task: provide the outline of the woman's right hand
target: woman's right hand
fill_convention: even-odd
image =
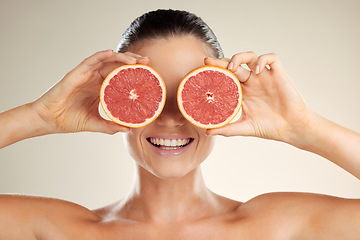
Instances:
[[[103,119],[100,115],[98,110],[99,104],[99,93],[101,85],[106,76],[116,67],[126,64],[134,64],[138,63],[147,64],[150,59],[131,53],[115,53],[111,50],[98,52],[86,59],[71,71],[63,77],[63,79],[56,84],[31,105],[37,114],[42,122],[47,134],[52,133],[62,133],[88,131],[95,132],[99,132],[111,134],[118,132],[124,132],[129,131],[129,128],[117,124],[111,121]]]

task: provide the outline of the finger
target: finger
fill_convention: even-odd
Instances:
[[[209,65],[218,66],[227,69],[229,69],[230,59],[225,58],[219,59],[205,58],[204,61],[205,64]],[[234,73],[240,82],[244,82],[247,81],[250,76],[251,72],[246,69],[239,67]]]
[[[125,52],[124,54],[128,56],[130,56],[136,59],[137,63],[136,61],[137,64],[142,64],[147,65],[149,63],[150,59],[150,58],[146,56],[142,56],[138,54],[130,52]]]
[[[108,51],[104,51],[98,52],[87,58],[78,66],[81,70],[86,71],[93,70],[95,71],[101,68],[104,63],[114,63],[131,64],[135,64],[137,60],[137,59],[131,56],[121,53],[115,53],[111,50],[106,50]]]
[[[260,56],[258,59],[256,64],[258,69],[256,72],[256,74],[258,74],[264,71],[267,65],[269,68],[271,70],[278,70],[283,69],[282,65],[279,60],[277,55],[273,53],[269,53],[271,54],[265,54]]]
[[[98,71],[102,78],[105,79],[107,75],[117,68],[123,65],[124,64],[114,63],[105,63],[107,64],[103,64],[102,66]],[[134,64],[139,64],[148,65],[148,64],[150,61],[149,57],[139,57]]]
[[[146,57],[141,57],[137,59],[137,63],[139,64],[148,65],[150,61],[150,58],[145,56]]]
[[[230,59],[226,58],[218,58],[220,59],[214,58],[204,58],[204,64],[206,65],[210,65],[217,66],[227,69],[230,61]]]
[[[113,52],[111,57],[101,61],[104,63],[113,63],[130,64],[135,64],[137,60],[140,57],[134,57],[140,55],[129,55],[122,53],[117,53]]]
[[[98,72],[102,78],[103,79],[105,79],[108,74],[110,74],[112,71],[121,66],[121,64],[117,63],[108,63],[104,65],[103,65],[101,69],[98,70]]]
[[[233,72],[236,72],[240,66],[242,64],[246,64],[251,70],[251,71],[255,72],[256,68],[256,62],[258,58],[256,54],[253,52],[243,52],[245,53],[240,53],[236,54],[232,57],[230,61],[229,67],[228,69]]]
[[[143,57],[141,55],[131,52],[126,52],[122,53],[125,54],[125,55],[133,57],[137,59]]]

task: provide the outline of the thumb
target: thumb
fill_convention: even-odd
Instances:
[[[112,121],[101,118],[95,118],[93,119],[89,119],[88,126],[87,130],[93,132],[99,132],[107,134],[112,134],[110,135],[120,132],[129,132],[130,130],[130,128],[125,126],[120,125]]]
[[[238,120],[238,121],[231,123],[228,124],[223,127],[215,129],[208,129],[206,132],[207,135],[219,135],[227,137],[234,136],[253,136],[254,130],[252,129],[254,129],[251,123],[250,122],[243,119]]]

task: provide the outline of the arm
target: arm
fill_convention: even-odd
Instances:
[[[116,67],[125,64],[148,63],[149,59],[140,57],[131,53],[114,53],[111,51],[102,51],[94,54],[86,59],[70,72],[64,76],[64,78],[56,84],[43,95],[35,101],[7,111],[0,113],[0,148],[4,147],[24,139],[47,134],[58,133],[64,133],[86,131],[99,132],[111,134],[121,131],[128,131],[129,129],[107,120],[103,119],[98,112],[100,86],[108,73]]]
[[[29,103],[7,111],[0,113],[0,126],[1,130],[0,141],[0,148],[4,147],[11,144],[24,139],[33,137],[43,135],[47,133],[46,127],[44,123],[36,114],[36,112],[33,108],[33,103]]]
[[[308,126],[304,127],[303,131],[299,132],[299,136],[289,141],[289,143],[300,148],[317,154],[331,161],[344,169],[359,179],[360,179],[360,134],[336,124],[312,112],[309,117]],[[302,139],[302,141],[295,140],[297,139]]]

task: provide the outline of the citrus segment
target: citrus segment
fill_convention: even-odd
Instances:
[[[196,126],[209,129],[222,127],[228,123],[234,118],[241,108],[242,94],[240,83],[233,73],[225,69],[214,66],[205,66],[198,68],[186,75],[179,85],[177,99],[180,111],[186,119]]]
[[[161,112],[165,104],[166,91],[164,82],[158,73],[147,65],[135,64],[137,65],[125,65],[115,69],[106,77],[101,87],[100,94],[100,102],[105,112],[112,121],[122,125],[135,128],[138,127],[142,127],[152,122]]]

